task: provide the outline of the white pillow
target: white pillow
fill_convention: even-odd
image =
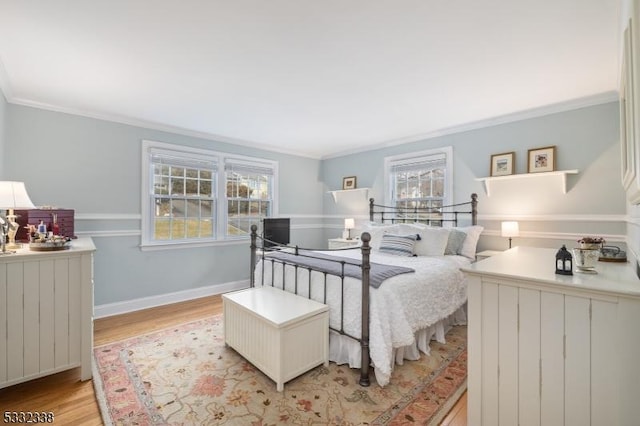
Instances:
[[[414,249],[414,253],[419,256],[440,256],[444,254],[447,244],[450,231],[448,228],[434,227],[427,226],[416,224],[400,224],[400,234],[409,234],[416,233],[420,235],[420,240],[416,241]]]
[[[461,249],[460,254],[468,258],[473,260],[475,259],[476,249],[477,243],[482,232],[484,228],[480,225],[459,228],[455,228],[462,231],[467,234]]]
[[[363,224],[363,232],[368,232],[371,236],[370,246],[374,249],[379,250],[382,239],[382,236],[387,233],[399,233],[399,227],[397,224],[389,225],[376,225],[369,223]]]

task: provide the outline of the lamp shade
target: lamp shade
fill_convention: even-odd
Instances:
[[[26,191],[25,186],[23,182],[7,181],[0,181],[0,209],[31,209],[35,207]]]
[[[346,218],[345,221],[344,225],[345,229],[354,229],[355,227],[355,223],[354,218]]]
[[[501,235],[504,237],[518,237],[519,235],[519,226],[518,222],[514,221],[506,221],[501,223]]]

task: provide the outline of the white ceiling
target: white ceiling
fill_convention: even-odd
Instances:
[[[459,126],[555,104],[605,97],[613,98],[618,85],[620,0],[199,0],[0,0],[0,86],[9,102],[164,129],[319,158],[434,134]]]

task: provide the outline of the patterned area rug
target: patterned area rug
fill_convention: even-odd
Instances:
[[[408,361],[394,369],[390,384],[381,389],[372,377],[372,385],[366,388],[358,385],[359,371],[330,362],[329,367],[320,366],[286,383],[283,392],[276,392],[276,384],[224,343],[222,315],[95,348],[94,383],[104,422],[108,425],[283,425],[386,425],[407,424],[438,425],[466,388],[466,326],[456,326],[448,333],[446,345],[432,342],[431,356],[423,355],[419,361]]]

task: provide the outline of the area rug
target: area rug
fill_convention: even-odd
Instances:
[[[407,424],[438,425],[466,388],[466,326],[456,326],[448,333],[446,345],[432,342],[431,354],[395,367],[390,384],[381,388],[372,376],[372,386],[362,388],[358,383],[359,371],[331,363],[328,367],[320,366],[286,383],[283,392],[276,392],[276,384],[224,343],[222,315],[217,316],[94,348],[94,382],[103,420],[106,425],[332,425],[394,425]]]

